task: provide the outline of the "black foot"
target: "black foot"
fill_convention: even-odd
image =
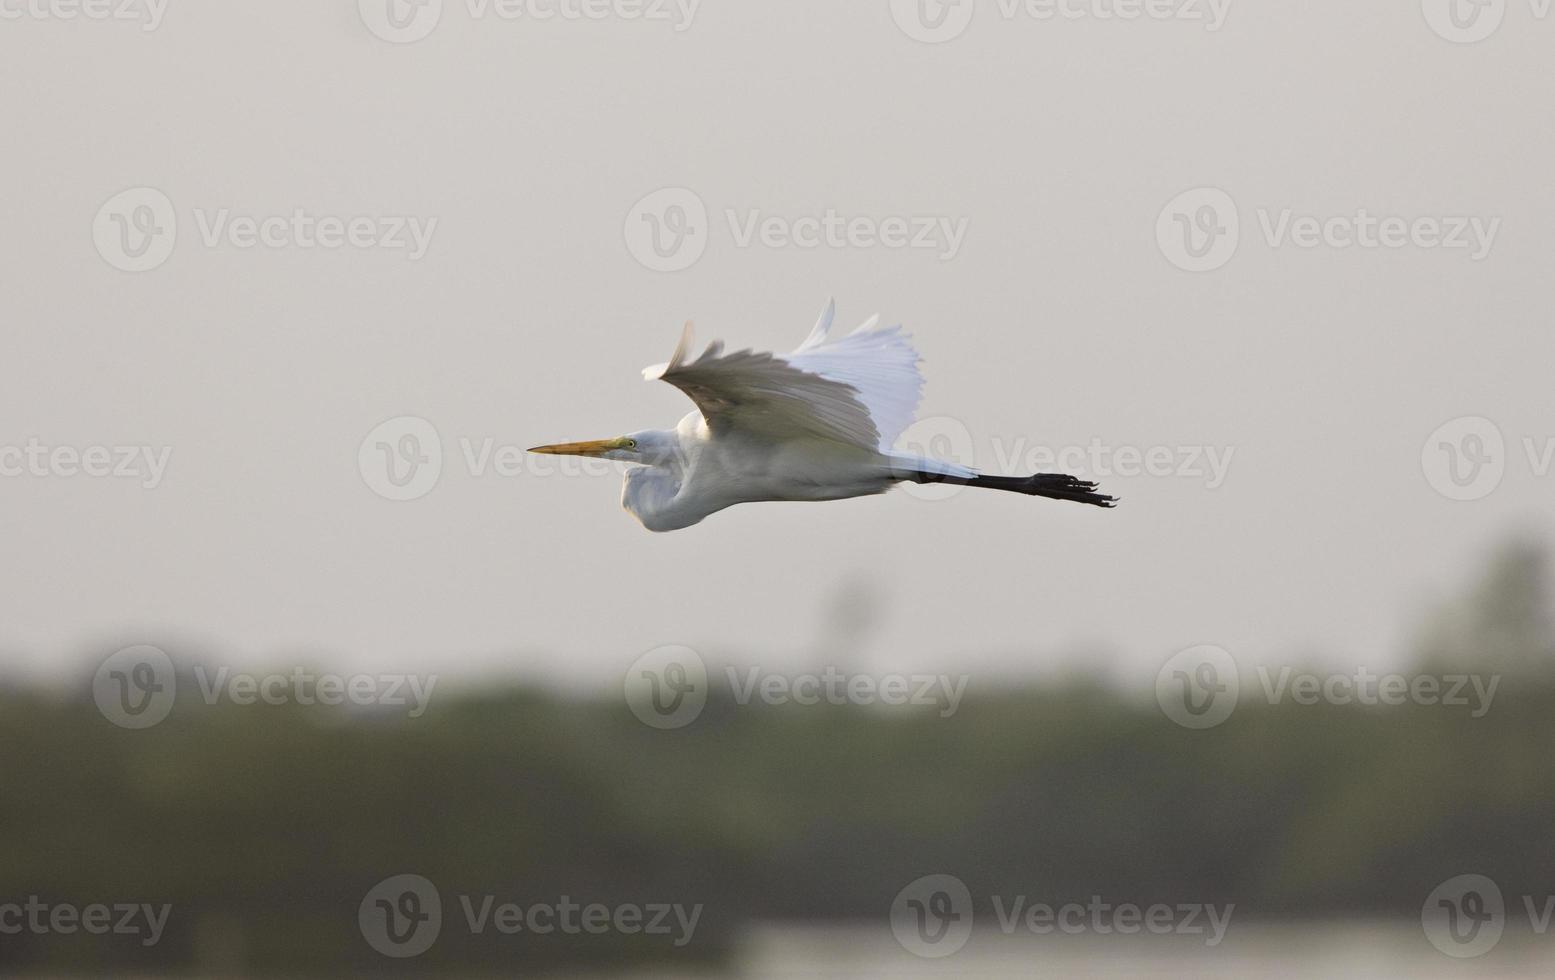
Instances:
[[[1098,484],[1088,481],[1084,481],[1067,474],[1037,474],[1027,479],[1031,489],[1025,492],[1054,499],[1069,500],[1107,508],[1115,507],[1118,498],[1097,492]]]

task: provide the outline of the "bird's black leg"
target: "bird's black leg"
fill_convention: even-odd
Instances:
[[[913,471],[904,478],[919,483],[944,483],[984,488],[1084,503],[1106,508],[1115,506],[1118,498],[1096,492],[1098,484],[1064,474],[1040,473],[1025,477],[1015,477],[980,475],[968,478],[918,471]]]

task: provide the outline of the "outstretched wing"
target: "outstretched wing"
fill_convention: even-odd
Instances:
[[[808,338],[795,352],[783,356],[786,361],[797,368],[851,386],[867,410],[879,433],[878,449],[888,450],[913,422],[921,399],[923,380],[918,367],[920,357],[899,325],[881,326],[879,316],[873,316],[846,336],[831,341],[829,335],[835,311],[835,302],[829,302]]]
[[[689,322],[671,361],[645,370],[644,377],[668,381],[691,397],[715,434],[744,430],[780,440],[809,435],[873,449],[878,445],[879,431],[851,385],[800,369],[775,354],[746,350],[724,353],[722,342],[714,341],[699,357],[688,357],[692,336]]]
[[[681,389],[693,400],[715,433],[741,428],[783,438],[805,433],[873,450],[887,451],[905,428],[911,424],[920,396],[922,380],[917,368],[918,356],[899,327],[880,328],[875,317],[838,341],[828,340],[835,306],[830,303],[800,349],[785,355],[743,350],[725,354],[721,342],[714,341],[699,357],[690,358],[691,328],[689,322],[670,362],[644,370],[647,379],[662,379]]]

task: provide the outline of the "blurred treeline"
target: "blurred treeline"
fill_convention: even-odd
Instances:
[[[1189,732],[1167,721],[1150,694],[1081,681],[1046,687],[972,686],[957,714],[848,707],[742,707],[717,694],[690,728],[665,732],[644,727],[619,700],[570,701],[514,689],[435,699],[422,719],[379,719],[318,708],[206,706],[193,696],[151,731],[122,732],[99,716],[88,694],[8,690],[0,703],[0,901],[173,903],[165,939],[149,950],[124,937],[0,936],[0,972],[134,970],[289,974],[449,970],[488,972],[665,962],[686,968],[725,960],[745,923],[759,919],[886,921],[894,895],[924,873],[956,873],[978,897],[1027,895],[1031,901],[1237,902],[1237,917],[1415,916],[1429,891],[1447,876],[1473,871],[1494,877],[1508,895],[1547,894],[1555,877],[1555,695],[1545,558],[1523,546],[1501,555],[1481,585],[1421,631],[1419,669],[1502,673],[1492,711],[1475,720],[1465,708],[1268,705],[1247,696],[1226,724]],[[693,943],[675,950],[666,938],[468,934],[458,896],[495,894],[499,901],[679,902],[706,906]],[[357,905],[375,882],[406,871],[428,876],[444,896],[443,936],[422,958],[402,963],[375,954],[357,932]]]

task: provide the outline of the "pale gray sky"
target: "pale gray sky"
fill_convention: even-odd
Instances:
[[[534,0],[518,21],[454,0],[425,39],[398,45],[374,36],[355,0],[128,4],[142,22],[60,20],[48,0],[0,0],[0,104],[5,133],[0,295],[6,339],[0,447],[171,447],[161,482],[51,472],[0,477],[0,652],[27,671],[72,669],[127,643],[181,638],[238,659],[596,678],[613,676],[647,647],[676,642],[783,666],[815,662],[837,591],[866,585],[879,612],[853,656],[891,668],[1041,670],[1079,656],[1145,682],[1174,649],[1209,641],[1257,663],[1317,650],[1345,663],[1391,664],[1430,597],[1461,585],[1498,537],[1548,530],[1552,474],[1539,457],[1555,430],[1549,276],[1555,253],[1555,131],[1547,96],[1555,23],[1533,0],[1507,0],[1500,29],[1477,44],[1454,44],[1429,26],[1435,1],[1233,0],[1218,31],[1192,19],[1102,20],[1112,0],[1071,3],[1079,18],[1046,20],[984,1],[959,38],[916,41],[904,2],[704,3],[684,22],[530,17],[577,0]],[[956,419],[989,469],[1019,446],[1232,447],[1223,484],[1189,476],[1104,477],[1125,504],[1113,512],[989,493],[738,507],[687,531],[652,536],[618,508],[619,477],[473,476],[458,440],[522,446],[673,424],[690,403],[636,372],[668,356],[684,318],[735,346],[792,348],[830,295],[846,322],[877,312],[908,325],[925,357],[925,415]],[[755,214],[783,221],[831,213],[872,226],[940,217],[963,233],[956,250],[737,243]],[[424,417],[442,438],[442,474],[429,494],[397,503],[375,494],[359,469],[358,446],[381,421]],[[1426,225],[1401,249],[1270,243],[1287,208],[1292,218],[1478,218],[1487,249],[1436,247]],[[1422,471],[1422,449],[1435,428],[1463,415],[1488,418],[1505,439],[1500,486],[1479,500],[1449,501]],[[1181,192],[1220,188],[1240,216],[1240,247],[1223,267],[1181,271],[1157,242],[1158,216]],[[432,235],[424,256],[382,247],[302,248],[297,228],[271,227],[282,247],[237,248],[232,217],[293,216],[370,219],[374,243],[407,216]],[[681,187],[706,206],[701,257],[677,272],[647,269],[628,240],[643,197]],[[178,222],[172,254],[149,272],[121,272],[102,252],[136,262],[147,198],[98,214],[121,190],[162,191]],[[1473,422],[1449,434],[1466,450],[1487,430]]]

